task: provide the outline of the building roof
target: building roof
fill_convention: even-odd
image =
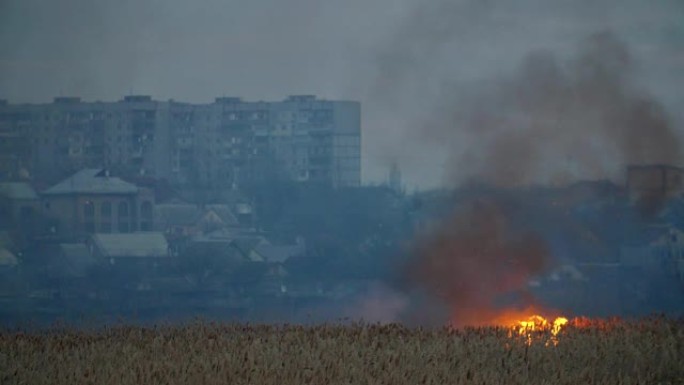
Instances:
[[[103,169],[83,169],[70,177],[55,185],[43,192],[43,194],[50,195],[89,194],[134,194],[139,191],[138,187],[117,177],[109,176],[107,171]]]
[[[240,237],[242,238],[237,238],[232,241],[232,245],[241,253],[247,258],[251,260],[251,254],[255,249],[258,245],[267,243],[264,237]]]
[[[168,256],[168,244],[164,236],[161,232],[138,232],[136,233],[102,234],[97,234],[93,235],[92,240],[95,246],[105,258],[115,257],[146,258],[159,258]]]
[[[290,258],[302,255],[304,252],[302,245],[281,245],[259,244],[253,249],[268,262],[275,263],[282,263],[286,261]]]
[[[216,214],[220,219],[224,225],[229,226],[235,226],[240,224],[238,220],[231,209],[228,205],[216,204],[206,205],[206,210],[207,214],[210,211]]]
[[[88,275],[88,270],[96,264],[96,261],[91,254],[87,246],[82,243],[59,244],[61,255],[61,266],[57,269],[61,270],[61,274],[72,277],[84,277]]]
[[[241,253],[231,246],[231,243],[227,242],[205,241],[203,242],[194,242],[185,250],[185,254],[197,257],[204,256],[231,263],[239,263],[247,260]]]
[[[15,245],[13,240],[8,231],[0,231],[0,248],[2,248],[13,249]]]
[[[12,267],[18,265],[18,260],[16,256],[11,252],[5,248],[0,248],[0,266],[8,267]]]
[[[161,204],[155,206],[155,216],[158,222],[166,225],[183,226],[188,226],[196,224],[201,217],[202,213],[196,205],[190,204]]]
[[[28,183],[22,182],[7,182],[5,183],[0,183],[0,195],[13,200],[36,200],[39,198],[35,191]]]

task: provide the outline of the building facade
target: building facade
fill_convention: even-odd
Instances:
[[[61,237],[68,238],[83,238],[95,233],[128,233],[138,231],[152,231],[154,224],[154,196],[151,191],[141,188],[115,177],[110,176],[108,171],[103,169],[84,169],[41,193],[43,204],[43,214],[52,221],[52,232]]]
[[[249,182],[278,178],[326,183],[335,186],[360,186],[360,106],[359,102],[318,100],[315,96],[291,96],[281,102],[249,102],[233,97],[221,97],[209,104],[193,104],[170,101],[156,101],[147,96],[127,96],[116,102],[85,102],[75,97],[58,97],[50,104],[10,104],[3,100],[0,106],[0,179],[10,180],[25,172],[34,179],[53,183],[83,168],[108,168],[118,175],[129,176],[145,175],[180,184],[238,188]]]

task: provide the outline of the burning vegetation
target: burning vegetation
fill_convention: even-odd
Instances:
[[[0,382],[4,384],[138,384],[298,384],[308,383],[325,384],[371,383],[398,384],[524,383],[529,384],[678,384],[684,382],[684,325],[681,320],[647,319],[636,322],[587,320],[568,321],[563,327],[561,318],[552,323],[541,318],[534,318],[516,327],[475,327],[460,329],[445,328],[439,329],[411,328],[396,324],[383,325],[323,326],[312,327],[263,325],[252,326],[198,323],[184,326],[148,328],[118,327],[97,331],[56,330],[40,333],[0,331]]]
[[[419,243],[406,270],[408,282],[442,301],[449,310],[451,326],[504,325],[512,319],[523,319],[534,313],[519,311],[516,318],[508,314],[516,308],[534,306],[536,301],[527,286],[528,281],[548,268],[551,262],[549,249],[545,242],[532,231],[512,222],[511,207],[506,207],[501,200],[476,199],[457,212]],[[512,293],[518,294],[515,303],[500,305],[501,298]]]

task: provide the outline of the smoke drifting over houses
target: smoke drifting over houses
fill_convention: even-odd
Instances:
[[[501,297],[511,293],[521,293],[524,297],[519,305],[531,306],[535,300],[526,292],[528,281],[537,275],[543,273],[551,264],[550,250],[542,238],[532,232],[516,227],[506,209],[501,203],[487,199],[480,199],[472,202],[440,226],[437,231],[418,241],[413,259],[407,267],[408,280],[425,288],[431,294],[447,305],[452,322],[458,326],[482,324],[492,320]]]
[[[590,315],[641,314],[646,309],[681,311],[684,276],[684,173],[681,90],[684,85],[684,3],[678,0],[520,0],[350,0],[343,2],[252,0],[158,1],[0,0],[0,276],[0,293],[14,294],[13,305],[1,307],[0,322],[31,318],[15,309],[34,308],[45,316],[98,308],[130,314],[142,309],[150,321],[174,312],[178,319],[201,312],[221,318],[259,321],[359,319],[382,322],[478,324],[492,320],[501,308],[545,304],[538,292],[555,292],[556,304],[564,309]],[[157,239],[162,263],[142,257],[128,272],[125,264]],[[89,188],[114,182],[128,185],[124,192]],[[157,232],[148,240],[130,232]],[[128,244],[121,256],[113,239]],[[671,307],[658,307],[668,294]],[[74,188],[83,177],[87,188]]]
[[[430,150],[419,152],[433,158],[443,150],[443,158],[433,162],[443,164],[443,184],[454,187],[487,185],[506,189],[537,186],[560,187],[584,180],[608,180],[622,185],[627,164],[679,164],[682,160],[680,135],[664,105],[640,81],[642,68],[628,43],[617,33],[600,25],[578,23],[567,27],[575,32],[574,39],[552,40],[528,48],[499,46],[491,37],[507,31],[506,26],[522,20],[516,11],[496,1],[476,2],[441,1],[415,10],[377,57],[378,75],[372,91],[387,108],[402,109],[413,127],[402,132],[401,139]],[[452,322],[457,325],[478,324],[495,318],[503,298],[516,295],[515,306],[531,306],[539,302],[530,291],[529,282],[548,273],[558,259],[546,236],[564,231],[558,223],[548,222],[530,226],[528,218],[535,215],[534,210],[549,210],[541,205],[524,207],[504,200],[498,195],[489,196],[475,187],[475,198],[458,202],[460,208],[426,235],[417,239],[405,272],[410,286],[422,290],[443,304]],[[469,57],[453,60],[456,53],[468,53],[485,40],[492,44],[491,62],[483,61],[481,69],[468,73]],[[649,220],[666,202],[649,203]],[[562,7],[541,7],[538,16],[542,19],[545,11]],[[407,314],[426,311],[408,306]],[[586,12],[603,6],[586,4]],[[521,32],[511,29],[513,36],[524,36]]]

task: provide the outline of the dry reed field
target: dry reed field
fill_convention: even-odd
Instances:
[[[259,326],[198,323],[173,327],[117,327],[95,331],[59,330],[36,332],[3,331],[0,335],[0,383],[5,384],[270,384],[278,385],[327,384],[684,384],[684,321],[659,318],[634,322],[572,320],[555,338],[548,330],[539,330],[527,335],[512,333],[510,328],[492,327],[453,330],[446,328],[437,330],[407,328],[399,325],[305,326]]]

